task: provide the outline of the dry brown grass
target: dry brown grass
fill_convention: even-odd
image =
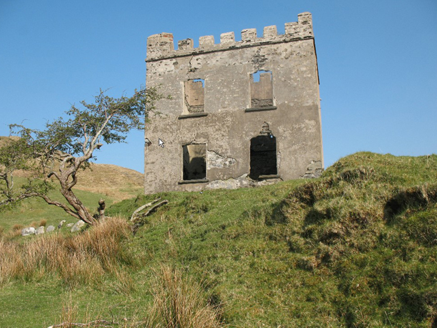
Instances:
[[[121,241],[129,235],[130,231],[128,223],[122,219],[115,218],[106,220],[81,234],[68,237],[56,234],[39,236],[20,244],[14,241],[0,240],[0,285],[11,279],[31,280],[42,278],[46,272],[58,276],[69,285],[74,285],[78,283],[89,283],[98,282],[105,273],[115,274],[119,267],[119,263],[132,263],[132,257],[121,249]]]
[[[8,144],[10,141],[11,140],[17,140],[20,138],[16,136],[7,137],[9,136],[0,136],[0,147],[1,147]]]
[[[176,328],[180,327],[205,328],[221,327],[218,310],[209,304],[206,300],[202,286],[193,279],[184,277],[180,271],[166,266],[162,266],[160,271],[156,272],[156,276],[152,288],[154,299],[153,305],[149,310],[147,314],[148,320],[144,327],[155,327]]]
[[[105,164],[91,164],[90,169],[78,172],[78,183],[76,186],[77,189],[83,190],[91,192],[104,194],[118,201],[134,197],[139,193],[143,192],[144,184],[144,175],[137,171],[113,165]]]
[[[131,328],[135,327],[156,328],[214,328],[223,327],[219,319],[220,315],[219,311],[207,302],[205,294],[202,287],[198,282],[191,278],[184,277],[180,271],[171,268],[167,266],[161,266],[160,270],[156,270],[150,291],[154,297],[152,305],[143,309],[138,309],[133,317],[128,318],[124,317],[104,317],[94,314],[90,315],[89,308],[84,316],[79,315],[78,306],[72,300],[71,295],[63,304],[58,323],[50,327],[75,327],[79,326],[88,327],[118,327]],[[119,271],[115,273],[116,281],[123,285],[126,281],[129,286],[133,280],[124,272]]]
[[[72,325],[77,322],[78,322],[78,308],[77,304],[74,304],[70,295],[68,302],[63,302],[62,307],[59,323],[58,325],[62,325],[62,327],[71,328],[75,327]]]
[[[20,224],[14,224],[12,228],[12,231],[19,231],[24,228],[24,225]]]
[[[76,184],[75,189],[106,195],[111,198],[116,202],[134,197],[143,192],[144,184],[144,175],[137,171],[114,165],[106,164],[97,164],[91,163],[90,168],[78,172],[78,183]],[[18,170],[14,173],[18,177],[30,177],[29,172]]]
[[[25,228],[24,225],[20,224],[14,224],[9,232],[4,234],[8,239],[12,239],[16,237],[21,235],[21,230]]]

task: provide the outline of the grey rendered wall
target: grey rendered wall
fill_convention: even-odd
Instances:
[[[282,180],[296,179],[304,176],[309,165],[315,162],[323,163],[318,74],[311,18],[309,12],[298,15],[298,22],[286,24],[285,35],[277,35],[275,26],[265,27],[263,38],[257,38],[254,28],[242,31],[242,41],[235,42],[233,33],[223,33],[219,44],[214,44],[212,36],[200,37],[199,48],[193,48],[191,39],[179,41],[179,50],[173,50],[173,36],[168,33],[154,35],[148,38],[147,76],[146,87],[159,86],[162,94],[169,95],[173,98],[162,100],[157,104],[160,115],[151,116],[151,122],[146,126],[145,135],[152,143],[145,146],[145,193],[175,190],[199,190],[214,186],[216,180],[236,179],[250,172],[250,139],[259,135],[263,124],[267,122],[277,142],[277,164],[278,174]],[[182,146],[191,143],[207,144],[207,165],[206,182],[185,184],[182,180]],[[250,83],[252,74],[259,70],[272,71],[274,106],[268,110],[246,111],[251,105]],[[184,109],[184,82],[196,79],[204,79],[204,116],[189,117]],[[158,138],[164,142],[163,147],[158,144]]]

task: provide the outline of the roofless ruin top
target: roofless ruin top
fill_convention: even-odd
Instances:
[[[175,51],[172,33],[163,33],[150,36],[147,41],[147,68],[146,87],[160,86],[160,92],[172,98],[158,101],[156,113],[151,116],[145,131],[145,193],[178,190],[194,191],[218,188],[234,188],[263,184],[276,181],[318,176],[323,169],[323,159],[318,71],[311,14],[302,13],[298,15],[298,22],[285,23],[285,34],[278,35],[276,26],[265,26],[262,37],[257,37],[257,29],[246,29],[241,32],[241,41],[235,41],[234,32],[220,34],[220,43],[216,44],[213,36],[203,36],[199,38],[199,46],[194,48],[192,39],[180,40]]]

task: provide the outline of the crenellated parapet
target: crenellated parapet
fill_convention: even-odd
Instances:
[[[194,49],[194,44],[192,39],[179,40],[177,50],[174,49],[173,33],[162,33],[149,36],[147,42],[147,57],[146,61],[153,61],[170,58],[228,50],[242,48],[253,47],[262,45],[296,41],[304,39],[313,39],[312,19],[311,13],[307,12],[298,15],[298,22],[285,23],[285,33],[278,35],[276,25],[264,27],[262,38],[257,36],[257,30],[253,28],[251,29],[244,29],[241,33],[241,41],[235,41],[235,37],[234,32],[228,32],[220,35],[220,43],[216,44],[213,36],[203,36],[199,38],[199,47]]]

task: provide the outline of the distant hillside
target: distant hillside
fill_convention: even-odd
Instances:
[[[90,168],[79,172],[78,177],[78,182],[74,189],[92,192],[108,196],[116,202],[133,197],[139,193],[143,193],[144,179],[144,175],[137,171],[109,164],[99,164],[91,163]],[[15,175],[18,177],[25,177],[29,175],[25,172],[17,171]],[[11,137],[0,137],[0,148],[7,140]]]
[[[143,182],[143,174],[133,170],[113,165],[105,164],[96,164],[92,163],[89,168],[78,173],[78,183],[73,189],[81,201],[94,213],[97,207],[99,199],[103,198],[106,202],[107,206],[120,201],[131,198],[144,193]],[[61,209],[57,207],[48,205],[42,200],[38,198],[24,200],[18,207],[5,210],[0,212],[0,232],[2,228],[8,231],[13,226],[17,224],[26,225],[46,219],[48,225],[58,225],[61,220],[65,220],[68,222],[75,222],[74,218],[66,213]],[[29,173],[24,171],[15,171],[15,178],[16,186],[24,182]],[[54,190],[50,192],[49,196],[65,203],[65,201],[58,191],[59,187],[55,184]],[[5,144],[10,137],[0,137],[0,147]]]
[[[14,136],[12,137],[10,137],[0,136],[0,147],[1,147],[10,139],[15,139],[15,140],[19,138]]]
[[[142,192],[143,194],[144,179],[144,175],[137,171],[114,165],[106,164],[96,164],[92,163],[90,169],[79,172],[78,177],[78,183],[75,188],[81,190],[87,191],[95,193],[106,194],[116,201],[131,198]]]

